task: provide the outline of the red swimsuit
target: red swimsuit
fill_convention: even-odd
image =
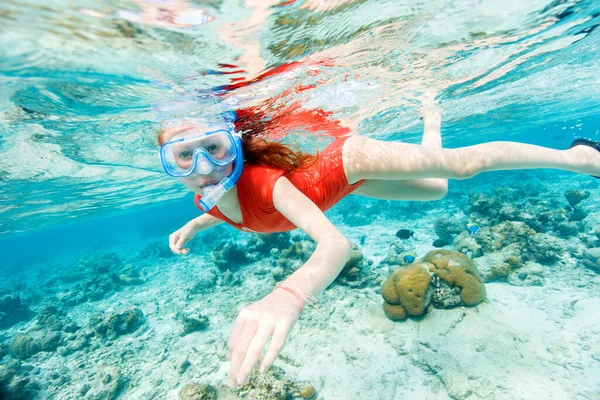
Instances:
[[[242,174],[237,183],[238,193],[243,224],[237,224],[230,220],[215,207],[207,213],[224,221],[240,230],[266,233],[283,232],[297,228],[279,212],[275,208],[273,204],[273,191],[276,181],[284,174],[283,170],[260,166],[246,164]],[[293,172],[288,178],[293,184],[297,188],[316,204],[322,211],[326,211],[361,185],[363,180],[349,186],[343,167],[342,156],[342,146],[348,137],[336,139],[321,152],[315,165],[309,171]],[[194,200],[196,204],[200,197],[197,193]]]

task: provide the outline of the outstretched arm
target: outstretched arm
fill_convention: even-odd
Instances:
[[[260,367],[262,372],[271,365],[280,351],[288,335],[301,312],[300,301],[305,300],[310,295],[318,295],[336,278],[349,258],[351,247],[349,242],[325,216],[321,210],[286,178],[282,177],[275,184],[273,198],[276,209],[298,227],[307,233],[317,244],[315,251],[305,264],[286,279],[284,284],[293,289],[296,295],[284,289],[275,290],[261,300],[242,309],[234,325],[228,344],[229,349],[228,356],[231,362],[228,384],[234,388],[245,381],[256,363],[271,336],[271,343]],[[301,299],[296,298],[297,294]]]
[[[197,233],[201,231],[216,225],[224,221],[207,214],[202,215],[193,219],[187,223],[181,228],[174,232],[169,237],[169,247],[173,253],[182,255],[189,253],[189,248],[184,247]]]

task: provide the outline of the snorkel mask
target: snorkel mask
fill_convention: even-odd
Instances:
[[[216,169],[224,167],[233,162],[233,171],[219,183],[202,187],[203,195],[197,202],[198,207],[206,213],[213,208],[221,197],[236,184],[242,174],[243,162],[241,135],[235,131],[233,124],[229,123],[224,126],[207,131],[200,128],[192,128],[179,133],[176,138],[163,144],[160,149],[160,156],[163,167],[167,174],[174,177],[187,177],[195,173],[202,175],[208,175]]]

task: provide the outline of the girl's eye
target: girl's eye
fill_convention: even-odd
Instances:
[[[193,153],[192,151],[182,151],[179,156],[184,159],[188,159],[192,157]]]
[[[214,145],[210,145],[206,147],[206,150],[210,153],[214,153],[218,150],[218,146],[213,144]]]

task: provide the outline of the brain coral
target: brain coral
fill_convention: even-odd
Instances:
[[[430,271],[444,282],[451,287],[456,287],[460,289],[460,297],[463,303],[470,306],[475,305],[482,301],[486,295],[486,291],[483,281],[471,259],[459,252],[448,250],[435,250],[426,254],[422,261],[430,263]]]
[[[401,320],[405,319],[407,315],[418,316],[424,314],[426,309],[431,299],[431,295],[428,291],[430,280],[430,275],[427,269],[428,265],[423,263],[419,263],[406,267],[400,267],[393,272],[384,283],[382,289],[382,295],[385,300],[383,307],[386,316],[393,320]]]

